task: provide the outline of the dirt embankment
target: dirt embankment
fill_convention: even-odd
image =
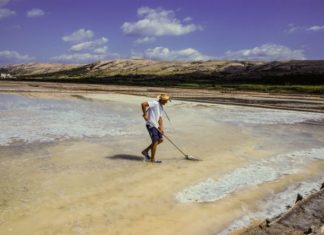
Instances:
[[[267,220],[259,224],[250,227],[250,228],[239,231],[234,232],[233,234],[248,235],[274,235],[272,234],[289,235],[317,234],[324,235],[324,182],[321,188],[318,192],[312,194],[304,199],[298,193],[295,205],[291,208],[285,213],[277,217],[270,220]]]

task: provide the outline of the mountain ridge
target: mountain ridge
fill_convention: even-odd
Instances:
[[[173,84],[189,83],[210,84],[239,82],[243,83],[250,82],[254,83],[285,84],[311,84],[324,85],[324,60],[302,60],[280,61],[235,61],[219,60],[197,61],[162,61],[138,59],[119,59],[117,60],[106,60],[88,64],[46,64],[38,63],[0,66],[0,72],[9,73],[19,79],[27,80],[32,79],[56,81],[85,81],[106,83],[113,82],[119,83],[126,82],[142,85],[146,83]]]

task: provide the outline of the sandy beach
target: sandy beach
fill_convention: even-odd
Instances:
[[[0,234],[50,235],[91,234],[155,234],[159,235],[178,234],[227,234],[256,220],[261,220],[284,211],[286,206],[293,203],[297,192],[307,195],[323,182],[324,156],[324,114],[320,112],[300,111],[187,101],[178,99],[165,106],[173,124],[166,123],[166,133],[187,152],[202,159],[198,162],[186,161],[176,149],[166,141],[158,149],[157,157],[163,164],[152,164],[144,162],[140,153],[150,142],[141,114],[140,103],[146,100],[153,100],[159,89],[151,88],[151,94],[141,90],[136,93],[116,90],[107,91],[75,90],[66,88],[22,85],[19,90],[13,82],[1,85],[0,101]],[[323,103],[322,97],[304,97],[305,103]]]

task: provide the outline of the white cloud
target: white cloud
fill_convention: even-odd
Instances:
[[[5,51],[0,51],[0,63],[3,64],[16,63],[20,63],[29,62],[36,59],[28,55],[24,55],[17,52],[16,51],[4,50]]]
[[[289,24],[288,27],[289,28],[285,31],[290,34],[293,33],[297,32],[297,31],[301,30],[301,27],[299,26],[294,25],[296,24]]]
[[[296,32],[299,28],[300,27],[293,27],[289,28],[287,32],[289,33],[293,33]]]
[[[11,0],[0,0],[0,7],[7,5],[10,1]]]
[[[83,53],[77,53],[73,54],[64,54],[50,58],[50,60],[57,62],[66,63],[89,63],[100,60],[103,60],[107,58],[107,55],[103,54],[99,54]]]
[[[160,60],[174,60],[189,61],[206,60],[210,59],[210,57],[205,55],[194,49],[190,48],[179,50],[171,50],[167,48],[163,47],[156,47],[151,49],[147,49],[144,53],[144,57],[149,59]]]
[[[135,44],[144,44],[153,42],[157,39],[155,37],[151,37],[145,36],[147,37],[140,38],[136,40],[135,39]]]
[[[99,54],[106,54],[108,50],[108,47],[106,46],[102,46],[104,47],[99,47],[94,49],[93,52]]]
[[[101,38],[96,40],[83,42],[73,45],[70,49],[74,51],[91,50],[95,50],[99,47],[103,46],[103,45],[107,44],[108,40],[107,38],[103,37]]]
[[[309,31],[314,31],[315,32],[320,31],[324,31],[324,25],[316,25],[312,26],[306,29]]]
[[[144,37],[149,37],[174,36],[178,36],[190,33],[203,28],[199,25],[191,24],[184,24],[179,20],[175,16],[174,11],[170,10],[165,10],[161,8],[154,9],[147,7],[140,7],[137,12],[139,20],[135,22],[126,22],[120,27],[126,35],[130,35],[135,36],[142,38],[142,41],[145,41]]]
[[[301,32],[310,31],[315,32],[324,31],[324,25],[320,25],[306,26],[297,26],[293,24],[289,24],[287,29],[286,32],[290,34],[292,33]]]
[[[0,11],[0,20],[11,16],[16,15],[16,12],[6,8],[1,8]]]
[[[36,8],[34,8],[30,10],[26,13],[27,18],[28,17],[39,17],[45,15],[45,12],[43,10]]]
[[[90,49],[92,47],[93,43],[92,41],[87,41],[89,42],[83,42],[73,45],[71,45],[73,46],[69,49],[75,51],[80,51]]]
[[[191,17],[187,17],[182,21],[187,22],[192,21],[192,18]]]
[[[274,44],[263,44],[263,45],[249,49],[244,49],[236,51],[227,51],[225,54],[225,59],[238,60],[288,60],[295,59],[302,60],[306,59],[303,50],[294,50],[282,45]]]
[[[100,60],[103,60],[109,57],[114,56],[113,54],[108,54],[108,45],[107,47],[108,40],[105,36],[97,39],[93,39],[94,35],[93,31],[84,29],[80,29],[70,34],[72,35],[67,35],[61,38],[63,41],[73,44],[70,48],[71,52],[72,51],[76,53],[68,53],[57,56],[50,58],[51,61],[66,63],[89,63]]]
[[[82,28],[76,31],[69,35],[66,35],[62,37],[62,40],[66,42],[77,43],[84,42],[89,40],[93,38],[94,34],[91,30],[87,30]]]

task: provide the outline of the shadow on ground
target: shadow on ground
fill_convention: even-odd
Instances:
[[[136,155],[124,154],[117,154],[112,156],[108,156],[105,158],[113,160],[122,160],[137,161],[143,161],[143,157],[141,156]]]

